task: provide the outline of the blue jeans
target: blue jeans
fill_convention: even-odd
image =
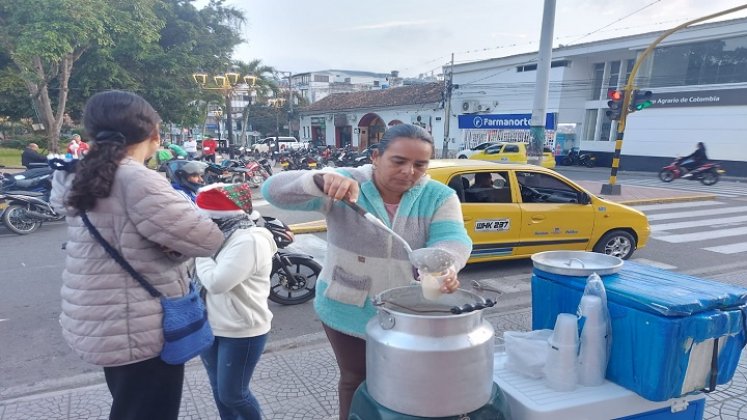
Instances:
[[[249,389],[249,383],[256,365],[264,349],[267,338],[267,334],[255,337],[240,338],[216,337],[213,346],[200,355],[207,372],[217,407],[222,420],[256,420],[261,420],[261,410],[258,402]]]

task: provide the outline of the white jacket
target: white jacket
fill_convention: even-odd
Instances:
[[[209,322],[216,336],[237,338],[252,337],[265,334],[270,331],[272,315],[268,306],[268,299],[270,288],[270,276],[272,268],[272,257],[278,250],[270,232],[266,228],[253,227],[248,229],[240,229],[230,236],[215,260],[211,258],[196,258],[196,272],[207,291],[206,299]]]

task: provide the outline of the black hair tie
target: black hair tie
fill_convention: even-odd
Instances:
[[[100,144],[102,143],[106,143],[125,144],[126,139],[123,134],[117,131],[111,131],[105,130],[98,133],[95,137],[95,142]]]

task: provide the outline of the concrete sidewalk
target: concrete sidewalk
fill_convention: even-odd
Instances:
[[[617,203],[629,205],[691,201],[710,200],[717,198],[714,194],[708,194],[691,192],[661,188],[634,186],[621,184],[622,186],[620,195],[610,195],[606,196],[599,193],[604,182],[598,181],[576,181],[576,183],[595,195]],[[290,226],[294,233],[316,233],[326,231],[326,222],[322,219],[309,222],[296,224]]]
[[[282,346],[271,348],[263,355],[255,372],[251,387],[261,404],[265,419],[292,419],[305,420],[336,419],[338,373],[333,354],[322,332],[303,337],[295,343],[288,341]],[[111,401],[108,390],[103,380],[103,375],[92,375],[93,385],[41,392],[32,395],[0,400],[0,420],[57,419],[107,419]],[[733,380],[707,396],[704,419],[747,419],[747,359],[744,352]],[[199,361],[195,360],[187,365],[180,419],[214,419],[218,416],[205,372]],[[498,338],[505,331],[531,329],[531,311],[527,307],[520,310],[486,313],[486,319],[494,325]]]

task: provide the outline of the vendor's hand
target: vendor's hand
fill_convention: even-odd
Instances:
[[[446,276],[440,289],[442,293],[452,293],[456,291],[459,287],[460,283],[457,277],[457,273],[455,268],[452,264],[447,270]]]
[[[320,187],[326,195],[336,200],[347,199],[352,202],[356,202],[359,195],[359,185],[356,180],[344,176],[336,173],[328,172],[324,173],[314,174],[315,180],[319,186],[319,178],[323,179],[323,188]]]
[[[457,277],[456,268],[452,265],[442,274],[436,275],[439,277],[445,277],[441,283],[440,291],[443,293],[452,293],[456,291],[460,286],[460,282]],[[418,280],[420,280],[422,273],[420,269],[418,269]]]

